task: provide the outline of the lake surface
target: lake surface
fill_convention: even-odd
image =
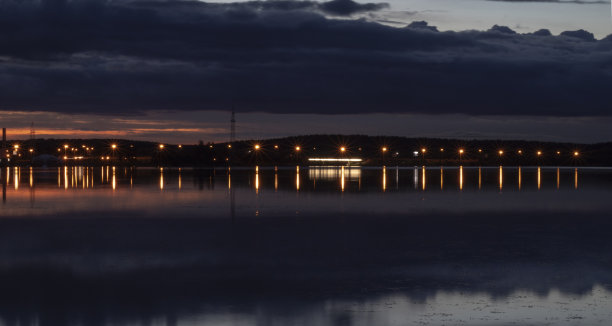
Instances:
[[[573,167],[383,167],[270,167],[202,169],[178,168],[133,168],[107,167],[1,168],[2,198],[0,225],[0,325],[467,325],[608,325],[612,320],[612,169]]]

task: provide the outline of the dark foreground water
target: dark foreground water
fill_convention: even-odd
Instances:
[[[279,168],[196,170],[188,169],[70,168],[48,169],[1,169],[3,197],[0,222],[0,325],[609,325],[612,321],[612,169],[515,167],[471,168]]]

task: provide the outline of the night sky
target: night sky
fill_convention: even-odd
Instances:
[[[226,141],[229,136],[229,111],[234,107],[238,116],[238,138],[260,138],[313,133],[330,133],[469,138],[536,139],[583,142],[612,141],[609,88],[612,83],[612,47],[610,3],[598,1],[551,1],[425,0],[359,3],[348,0],[334,0],[326,2],[284,0],[211,3],[196,1],[0,0],[0,118],[12,137],[27,138],[31,121],[35,124],[38,137],[132,138],[169,142]]]

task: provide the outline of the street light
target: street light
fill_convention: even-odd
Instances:
[[[159,149],[162,150],[164,149],[165,145],[163,144],[159,144]]]
[[[425,154],[427,151],[427,149],[425,148],[421,148],[422,157],[423,165],[425,165]]]
[[[388,148],[386,147],[382,147],[381,149],[382,155],[381,153],[382,157],[382,165],[386,164],[385,163],[384,157],[386,152],[387,152]]]
[[[302,149],[301,148],[300,146],[296,146],[295,149],[296,152],[298,152]]]
[[[258,144],[256,144],[254,147],[255,150],[258,150],[262,147]]]

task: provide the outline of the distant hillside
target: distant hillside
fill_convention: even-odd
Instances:
[[[501,165],[572,165],[605,166],[612,165],[612,143],[584,144],[510,140],[464,140],[354,135],[307,135],[301,136],[259,140],[243,140],[232,143],[201,143],[197,145],[162,144],[156,142],[136,141],[121,139],[43,139],[7,142],[2,163],[7,164],[6,157],[11,159],[11,164],[27,165],[32,163],[34,158],[43,154],[56,156],[61,164],[113,164],[205,166],[239,165],[298,165],[313,164],[308,158],[360,158],[363,165]]]

